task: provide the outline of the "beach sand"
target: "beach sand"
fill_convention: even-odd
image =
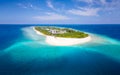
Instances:
[[[46,38],[46,42],[51,45],[58,46],[67,46],[79,44],[83,44],[88,42],[92,40],[91,36],[85,37],[87,38],[64,38],[51,36],[45,35],[40,32],[36,30],[35,29],[33,26],[33,30],[39,35],[45,36]]]

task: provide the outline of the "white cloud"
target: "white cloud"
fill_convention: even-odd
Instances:
[[[47,6],[52,9],[55,10],[57,10],[55,8],[50,0],[47,0]]]
[[[97,13],[101,12],[105,14],[108,13],[120,10],[120,0],[109,0],[111,1],[105,0],[75,0],[79,2],[79,3],[82,2],[89,3],[85,6],[80,6],[78,3],[77,8],[78,9],[72,8],[74,9],[69,10],[69,12],[76,15],[89,16],[93,16],[100,15]],[[82,8],[84,9],[81,9]]]
[[[105,0],[100,0],[102,4],[106,4],[108,2]]]
[[[36,6],[30,3],[22,4],[24,3],[18,3],[17,5],[22,8],[29,9],[30,9],[40,10],[41,9]]]
[[[21,3],[18,3],[17,5],[22,8],[29,8],[27,6]]]
[[[95,7],[95,6],[99,7],[103,7],[106,8],[106,6],[109,6],[113,8],[116,8],[116,6],[120,6],[120,0],[109,0],[111,1],[107,0],[76,0],[79,2],[84,2],[89,3],[89,4],[85,6],[90,6],[91,4],[91,7]]]
[[[38,16],[32,17],[38,20],[48,20],[52,21],[53,19],[53,21],[56,20],[67,20],[71,19],[66,16],[54,13],[46,13],[46,15],[42,16]]]
[[[80,1],[88,3],[92,3],[94,1],[92,0],[78,0],[76,1]]]
[[[76,9],[68,10],[68,12],[75,15],[86,16],[98,16],[98,13],[100,9],[98,8],[83,8],[79,9]]]
[[[77,1],[89,3],[99,3],[106,4],[108,2],[105,0],[77,0]]]

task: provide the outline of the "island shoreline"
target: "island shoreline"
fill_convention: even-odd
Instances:
[[[59,46],[68,46],[80,44],[84,44],[91,41],[92,39],[90,35],[88,37],[82,38],[65,38],[59,37],[49,36],[44,34],[39,31],[36,30],[34,26],[33,29],[38,35],[45,36],[46,40],[45,39],[46,43],[50,44],[48,45]]]

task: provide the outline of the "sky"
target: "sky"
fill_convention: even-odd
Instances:
[[[120,0],[0,0],[0,24],[120,24]]]

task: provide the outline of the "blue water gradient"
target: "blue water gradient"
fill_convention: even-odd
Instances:
[[[52,46],[46,43],[45,41],[45,37],[40,35],[37,35],[34,30],[33,32],[32,26],[35,26],[33,25],[1,25],[0,28],[1,35],[0,36],[0,75],[120,75],[120,32],[120,25],[52,25],[55,26],[72,28],[87,32],[91,35],[93,40],[92,41],[85,44],[81,44],[70,46]]]

